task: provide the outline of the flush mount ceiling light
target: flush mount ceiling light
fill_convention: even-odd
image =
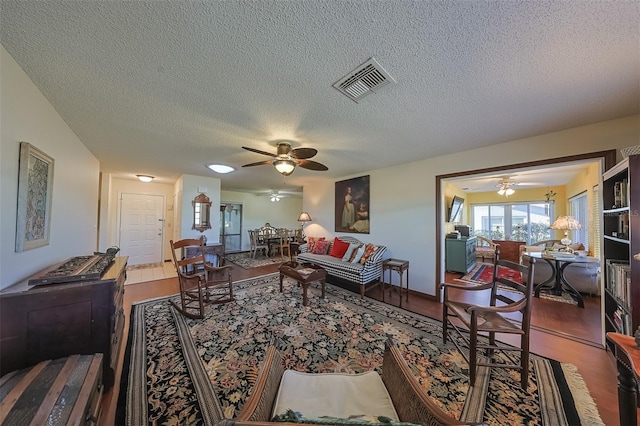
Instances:
[[[496,185],[499,189],[497,194],[507,197],[515,193],[514,189],[512,187],[516,185],[517,185],[513,180],[505,179],[504,179]]]
[[[144,175],[138,174],[137,177],[141,182],[145,182],[146,183],[150,182],[155,178],[152,176],[148,175]]]
[[[224,174],[229,173],[235,170],[234,168],[226,165],[218,164],[210,164],[206,166],[211,170],[217,173]]]

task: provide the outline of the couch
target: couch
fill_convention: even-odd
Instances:
[[[365,287],[371,284],[377,284],[381,276],[383,257],[386,251],[386,247],[378,244],[377,248],[364,264],[359,262],[355,263],[344,261],[340,258],[334,257],[329,254],[316,254],[308,252],[308,244],[302,244],[299,248],[299,253],[297,257],[298,262],[309,262],[323,267],[327,272],[328,276],[336,278],[341,281],[355,284],[360,287],[360,294],[362,298],[364,297]],[[343,236],[338,239],[351,245],[353,243],[367,245],[354,237]],[[332,240],[327,253],[331,253],[333,246]]]
[[[567,281],[574,288],[581,293],[592,295],[600,295],[600,289],[598,276],[599,274],[599,263],[572,263],[565,268],[564,275]],[[557,249],[565,246],[560,244],[558,240],[545,240],[531,246],[520,246],[520,263],[529,267],[529,256],[524,255],[525,252],[541,252],[548,248]],[[536,286],[548,280],[552,277],[552,267],[548,262],[538,260],[535,265],[534,274],[534,283]],[[570,246],[577,254],[587,255],[581,243],[577,243]]]

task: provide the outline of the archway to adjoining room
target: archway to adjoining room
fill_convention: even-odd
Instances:
[[[445,199],[445,184],[453,183],[457,179],[467,179],[484,176],[491,174],[498,174],[506,176],[515,171],[537,168],[541,169],[579,162],[597,162],[600,167],[600,174],[616,164],[616,154],[615,150],[597,152],[557,158],[532,162],[514,164],[496,167],[472,170],[436,176],[436,277],[441,283],[445,278],[445,257],[444,253],[447,215],[448,206]],[[599,312],[594,312],[599,319],[600,333],[590,333],[594,337],[584,338],[588,333],[582,335],[569,325],[549,326],[540,321],[537,325],[534,318],[533,326],[542,330],[587,343],[599,346],[604,346],[603,323],[604,319],[601,302]],[[601,215],[594,211],[594,217],[599,220]],[[441,301],[441,295],[437,293],[436,297]],[[597,238],[602,239],[601,234]],[[589,313],[593,315],[594,311]]]

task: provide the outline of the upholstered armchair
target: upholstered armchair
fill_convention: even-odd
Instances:
[[[495,258],[495,252],[497,244],[485,237],[481,236],[476,236],[476,257],[481,258],[484,263],[485,259],[492,260]]]

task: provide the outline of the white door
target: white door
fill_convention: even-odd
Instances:
[[[160,195],[128,194],[122,193],[121,198],[120,247],[122,256],[129,256],[128,265],[152,264],[162,262],[163,227],[164,196]]]

